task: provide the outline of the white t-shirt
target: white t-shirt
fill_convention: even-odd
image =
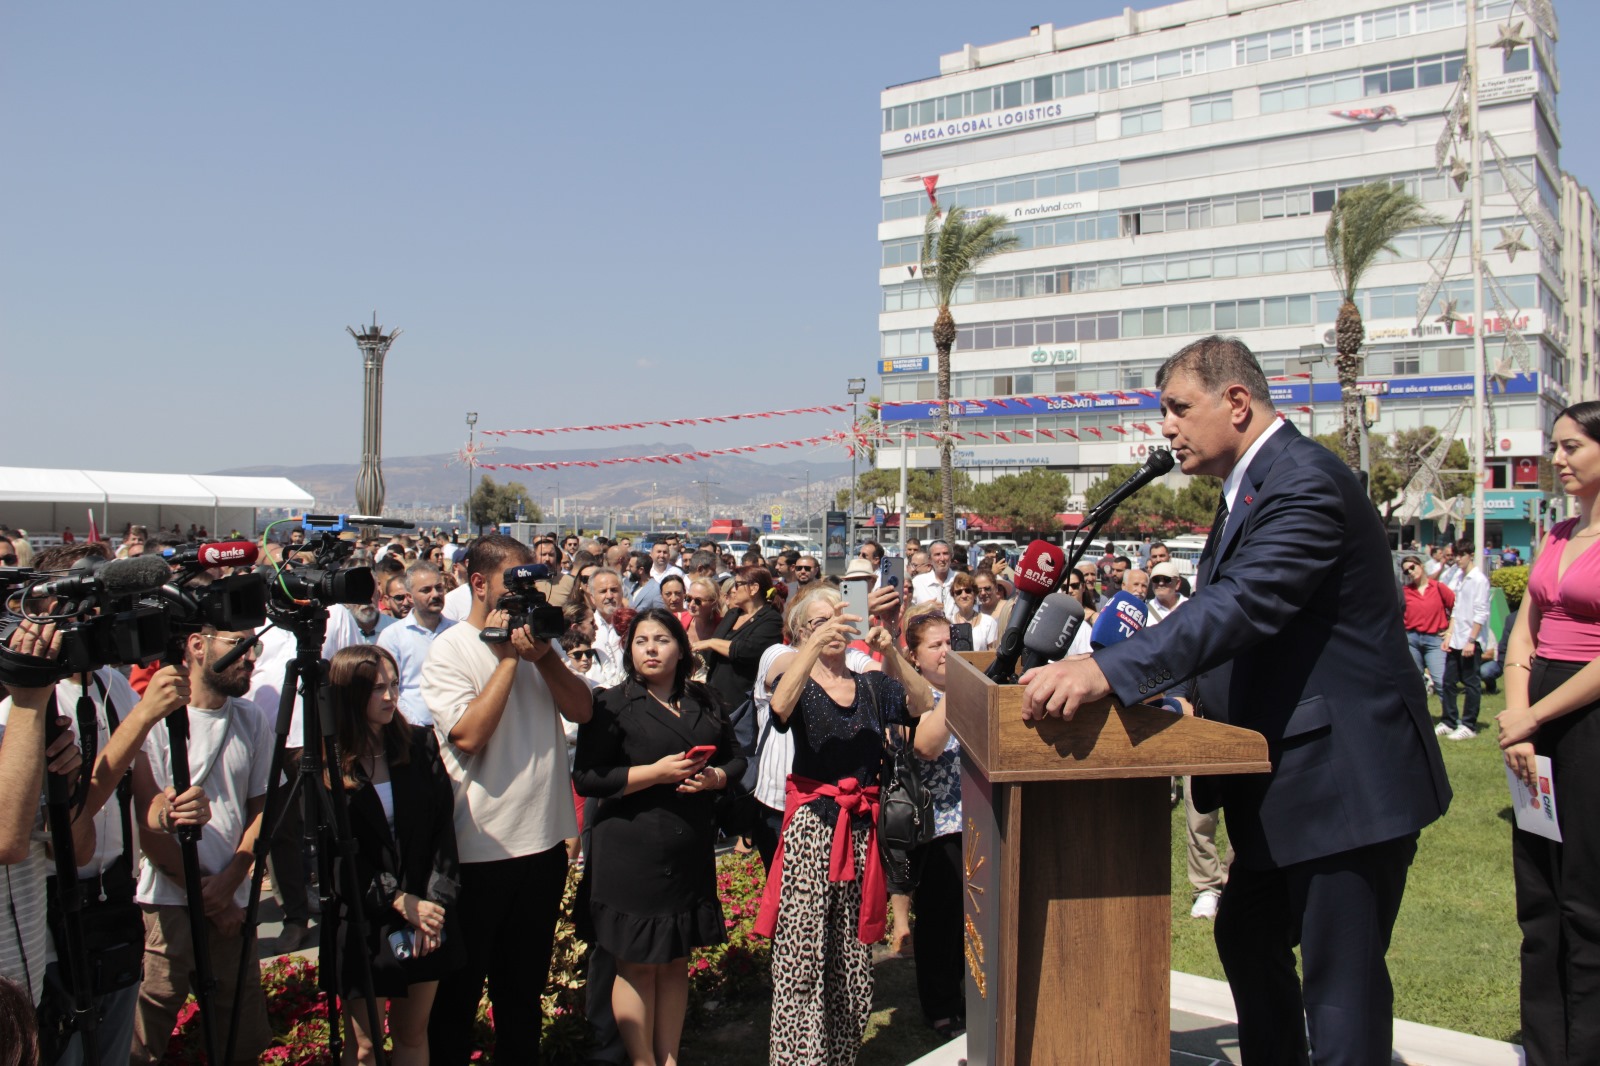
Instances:
[[[470,584],[464,583],[449,591],[446,595],[442,612],[443,617],[452,621],[462,621],[471,613],[472,603],[472,596]]]
[[[785,806],[786,781],[792,765],[794,747],[793,732],[788,730],[768,729],[772,692],[767,684],[768,671],[779,656],[796,649],[780,643],[771,646],[763,652],[751,694],[757,715],[758,745],[764,732],[766,744],[761,748],[757,781],[752,793],[757,801],[769,808],[781,811]]]
[[[229,698],[220,710],[204,710],[190,706],[188,751],[191,783],[203,788],[210,802],[211,820],[203,827],[198,846],[199,862],[203,875],[215,874],[232,861],[250,821],[247,801],[266,795],[272,754],[273,730],[267,714],[246,698]],[[174,881],[146,857],[141,863],[137,895],[140,904],[184,906],[188,899],[181,879]],[[152,730],[143,746],[158,789],[172,786],[168,728],[164,725]],[[241,907],[247,903],[250,885],[247,877],[235,891],[234,902]]]
[[[0,975],[29,986],[32,1002],[37,1004],[42,996],[49,941],[46,917],[46,879],[54,871],[47,855],[45,841],[49,838],[44,826],[43,792],[42,793],[26,860],[0,868],[0,911],[7,919],[0,922]],[[0,744],[3,744],[4,725],[0,723]]]
[[[448,735],[490,679],[499,661],[474,626],[462,623],[436,636],[423,669],[422,692],[433,719],[443,762],[452,781],[457,845],[461,862],[486,862],[541,853],[578,834],[570,785],[563,720],[536,665],[520,661],[502,718],[482,751],[470,756],[451,743]]]
[[[295,655],[296,639],[291,631],[273,626],[260,631],[260,646],[251,678],[251,686],[245,698],[256,705],[267,717],[269,731],[275,733],[285,669]],[[330,607],[321,658],[329,660],[341,649],[364,641],[354,616],[344,604]],[[287,738],[287,747],[300,749],[304,742],[304,725],[301,701],[296,697]]]

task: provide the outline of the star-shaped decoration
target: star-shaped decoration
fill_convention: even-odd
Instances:
[[[1500,230],[1501,240],[1493,249],[1497,251],[1505,251],[1509,260],[1513,262],[1518,251],[1529,251],[1530,247],[1524,243],[1522,239],[1525,227],[1521,226],[1501,226]]]
[[[1470,166],[1458,156],[1451,157],[1449,177],[1453,180],[1458,191],[1462,191],[1470,176]]]
[[[1515,364],[1509,357],[1503,356],[1497,361],[1491,373],[1491,379],[1501,389],[1508,385],[1515,374]]]
[[[1434,320],[1446,325],[1448,331],[1453,332],[1455,323],[1461,320],[1462,316],[1457,312],[1458,300],[1451,299],[1446,301],[1442,313]]]
[[[1508,62],[1515,49],[1528,43],[1527,39],[1521,33],[1523,23],[1519,21],[1515,23],[1508,23],[1499,28],[1499,36],[1490,46],[1502,49],[1504,57]]]
[[[496,449],[475,441],[459,450],[454,458],[449,461],[448,465],[465,465],[469,467],[479,466],[482,458],[495,454]]]

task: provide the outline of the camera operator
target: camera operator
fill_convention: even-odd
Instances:
[[[97,753],[82,806],[74,813],[75,840],[86,822],[94,827],[92,848],[77,851],[82,889],[82,927],[96,1014],[95,1059],[105,1064],[125,1062],[131,1042],[144,936],[141,914],[134,902],[132,815],[135,789],[153,798],[157,791],[141,747],[152,728],[189,699],[188,680],[181,671],[167,667],[154,673],[142,698],[117,669],[104,666],[90,674],[67,677],[55,685],[58,711],[78,710],[78,729],[95,731]],[[77,1066],[86,1060],[82,1037],[70,1028],[73,980],[65,966],[62,918],[52,897],[50,913],[51,941],[40,1021],[45,1062]],[[164,823],[202,825],[209,816],[203,790],[193,787],[180,799],[169,789],[151,809]],[[40,570],[66,570],[85,557],[105,557],[104,544],[95,543],[49,549],[39,554]],[[52,600],[29,605],[35,611],[48,614],[58,606]],[[0,724],[10,715],[10,702],[0,702]]]
[[[210,966],[218,986],[211,1003],[217,1019],[228,1019],[236,993],[243,998],[236,1052],[238,1062],[254,1063],[271,1038],[257,967],[247,967],[246,987],[236,988],[239,954],[246,940],[242,926],[254,842],[261,825],[272,755],[273,725],[267,714],[245,698],[254,666],[253,652],[245,654],[219,675],[210,665],[254,633],[249,630],[224,633],[208,627],[185,638],[184,657],[190,680],[188,756],[192,781],[211,797],[211,818],[202,831],[198,847],[208,931]],[[145,975],[137,1006],[131,1064],[149,1066],[163,1059],[179,1012],[189,994],[196,953],[187,914],[180,848],[171,836],[141,832],[144,851],[137,896],[143,912],[146,935]],[[155,785],[164,788],[172,784],[168,731],[155,730],[143,744]],[[141,794],[136,780],[136,802],[143,808],[156,797]]]
[[[11,922],[0,922],[0,976],[12,979],[27,989],[32,1002],[38,1004],[43,992],[47,949],[46,884],[50,869],[44,827],[43,787],[45,770],[73,778],[83,763],[69,719],[57,716],[63,733],[46,746],[46,720],[53,689],[8,686],[12,703],[8,719],[0,729],[0,865],[4,866],[0,888]],[[12,636],[8,647],[17,654],[53,659],[61,646],[55,625],[23,622]],[[75,851],[86,855],[95,847],[91,820],[73,834]]]
[[[509,536],[489,533],[474,540],[466,555],[473,607],[464,622],[436,635],[423,668],[423,696],[431,712],[443,762],[453,785],[461,893],[458,908],[467,966],[442,977],[429,1027],[431,1061],[437,1066],[464,1066],[471,1052],[472,1029],[486,976],[494,1009],[498,1060],[519,1063],[538,1063],[541,1019],[538,1007],[549,973],[553,938],[568,868],[565,840],[577,836],[562,719],[583,724],[591,715],[590,685],[566,667],[547,641],[533,639],[526,626],[513,631],[508,642],[489,644],[480,639],[483,629],[508,625],[507,612],[497,609],[505,589],[504,570],[533,561],[529,549]],[[618,596],[621,582],[610,574]]]

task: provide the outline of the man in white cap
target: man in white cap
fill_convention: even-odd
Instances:
[[[1155,625],[1188,599],[1180,593],[1180,577],[1176,563],[1170,560],[1156,563],[1151,570],[1149,582],[1151,593],[1148,599],[1148,614],[1147,625]]]

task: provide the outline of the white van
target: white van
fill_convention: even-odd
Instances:
[[[818,542],[807,537],[784,534],[767,534],[759,537],[757,543],[763,556],[768,559],[785,551],[794,550],[811,557],[821,560],[824,556],[823,546]]]

